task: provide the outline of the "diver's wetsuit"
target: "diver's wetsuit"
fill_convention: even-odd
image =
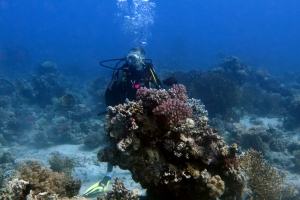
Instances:
[[[119,74],[119,72],[115,73],[110,83],[109,83],[105,93],[105,98],[106,106],[113,106],[124,103],[127,97],[131,101],[136,99],[136,92],[138,88],[143,87],[159,89],[162,88],[162,84],[157,75],[153,69],[153,63],[146,63],[143,71],[141,72],[135,70],[135,68],[129,68],[128,64],[124,64],[121,71],[124,74]]]
[[[127,97],[131,101],[136,99],[136,93],[138,88],[141,87],[153,88],[158,89],[162,88],[162,84],[157,75],[153,69],[153,63],[145,63],[143,72],[136,71],[135,68],[130,68],[128,64],[123,65],[121,70],[114,74],[110,82],[107,87],[105,94],[105,98],[106,106],[115,106],[124,103]],[[112,172],[113,166],[111,163],[108,163],[107,172]],[[118,73],[121,71],[121,74]]]

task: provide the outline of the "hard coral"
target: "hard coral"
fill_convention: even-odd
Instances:
[[[208,180],[207,187],[210,188],[210,193],[209,191],[210,196],[214,198],[218,198],[223,194],[225,190],[225,186],[224,182],[219,175],[217,175],[213,176],[209,181]]]
[[[108,192],[106,193],[108,194],[102,195],[97,197],[97,200],[124,200],[122,199],[131,200],[138,200],[139,198],[140,192],[136,189],[132,192],[130,191],[125,187],[123,182],[117,178],[116,178],[114,183],[112,186],[112,190]]]
[[[154,115],[163,116],[167,122],[166,126],[167,125],[175,126],[177,124],[182,124],[184,123],[186,118],[191,116],[192,112],[191,108],[186,104],[178,99],[168,99],[160,105],[153,109],[152,111]]]
[[[66,196],[70,198],[75,196],[78,195],[80,189],[82,184],[81,180],[80,179],[70,180],[72,179],[65,181]]]
[[[7,183],[6,187],[1,191],[0,196],[1,199],[25,199],[26,195],[25,194],[26,188],[29,184],[29,182],[27,181],[22,180],[15,178]]]
[[[248,79],[252,72],[252,69],[246,64],[242,62],[241,61],[240,59],[234,56],[227,56],[227,57],[223,59],[223,63],[222,66],[226,73],[231,74],[234,78],[238,80],[239,84],[241,84],[245,82]]]
[[[31,184],[30,196],[36,199],[43,198],[49,198],[54,196],[65,197],[67,192],[66,191],[66,182],[69,180],[64,173],[60,173],[54,172],[48,168],[42,168],[42,163],[35,161],[30,161],[26,163],[21,165],[19,172],[16,176],[17,184],[21,182],[18,180],[24,180]],[[11,192],[6,192],[1,195],[10,196],[14,199],[17,198],[16,194]],[[9,183],[6,187],[10,187]]]
[[[64,172],[67,176],[71,177],[73,168],[75,167],[75,160],[58,152],[54,152],[50,158],[49,160],[50,168],[51,169],[55,172]]]
[[[212,190],[214,190],[213,186],[208,184],[208,180],[204,179],[200,174],[206,169],[207,177],[220,177],[222,181],[218,179],[221,184],[223,180],[226,187],[224,191],[222,186],[218,196],[220,199],[224,195],[228,199],[233,199],[242,193],[244,179],[238,179],[239,173],[238,168],[223,167],[223,160],[230,158],[235,158],[236,151],[232,151],[233,147],[229,147],[216,132],[211,130],[207,123],[208,122],[207,113],[199,100],[185,100],[180,93],[171,94],[180,87],[174,85],[172,89],[168,91],[142,88],[137,91],[139,102],[132,102],[128,101],[124,104],[109,108],[106,118],[105,129],[105,134],[109,138],[111,145],[98,152],[98,159],[103,162],[110,162],[114,165],[119,165],[120,168],[131,170],[133,180],[141,183],[142,187],[147,188],[147,195],[149,198],[170,199],[215,199],[216,195]],[[171,104],[168,109],[180,110],[181,112],[160,109],[167,104]],[[172,121],[172,125],[168,124],[170,119],[174,119],[176,114],[182,116]],[[172,108],[173,104],[183,106],[180,108],[176,107]],[[228,149],[227,153],[223,153]]]
[[[248,182],[248,186],[252,192],[252,196],[254,200],[269,199],[275,200],[277,199],[281,199],[281,193],[283,185],[284,179],[275,168],[274,168],[264,160],[262,154],[253,150],[249,150],[246,155],[240,157],[238,162],[242,169],[244,169],[249,179]]]

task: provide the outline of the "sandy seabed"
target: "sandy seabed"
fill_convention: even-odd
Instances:
[[[31,147],[25,146],[16,146],[8,148],[6,147],[2,147],[2,150],[11,152],[13,156],[17,159],[23,159],[27,160],[32,159],[38,160],[44,163],[44,165],[49,167],[48,161],[52,153],[58,152],[64,155],[74,159],[77,163],[73,170],[72,174],[74,179],[79,178],[82,182],[82,186],[79,195],[83,194],[90,186],[104,177],[106,173],[107,163],[100,163],[97,159],[97,154],[98,150],[103,147],[92,150],[88,150],[82,145],[70,145],[66,144],[64,145],[60,145],[44,148],[39,149],[35,149]],[[140,185],[134,182],[131,177],[131,173],[127,170],[122,170],[118,167],[114,167],[113,171],[112,180],[117,177],[123,181],[126,187],[130,190],[137,188],[142,192],[145,192]],[[111,183],[109,189],[111,189]]]

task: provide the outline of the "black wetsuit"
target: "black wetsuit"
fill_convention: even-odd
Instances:
[[[112,79],[107,88],[105,94],[105,98],[106,106],[113,106],[124,103],[127,97],[131,101],[136,99],[136,92],[138,88],[143,87],[159,89],[162,88],[162,84],[158,77],[153,69],[153,63],[146,63],[142,72],[136,71],[135,68],[130,67],[126,64],[123,65],[121,70],[120,70],[113,75]]]

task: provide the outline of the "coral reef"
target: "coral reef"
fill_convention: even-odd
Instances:
[[[239,123],[226,123],[226,129],[231,135],[231,141],[235,142],[243,148],[241,149],[253,149],[261,152],[265,156],[270,150],[275,152],[279,152],[283,151],[289,147],[289,141],[283,137],[284,135],[280,128],[277,128],[271,125],[267,126],[261,124],[248,127]],[[251,120],[250,118],[250,122],[261,123],[256,119]]]
[[[43,193],[49,194],[47,193],[57,194],[63,196],[65,195],[65,181],[69,180],[68,179],[65,175],[66,174],[54,172],[49,168],[42,168],[42,163],[40,163],[36,161],[30,161],[26,164],[24,164],[20,166],[20,170],[17,176],[20,179],[28,181],[31,184],[35,186],[34,194],[38,194]]]
[[[1,198],[21,199],[28,198],[34,199],[53,198],[64,197],[71,194],[77,195],[81,185],[81,180],[72,180],[63,173],[59,173],[55,172],[48,168],[42,168],[42,163],[35,161],[29,161],[23,164],[19,168],[19,172],[15,175],[11,181],[7,183],[5,187],[1,193]],[[77,192],[74,191],[75,187]]]
[[[68,117],[73,120],[80,121],[85,120],[90,117],[91,117],[92,113],[91,112],[91,108],[84,104],[78,104],[73,107],[73,110],[69,110],[68,113]]]
[[[266,162],[261,154],[253,150],[249,150],[246,155],[239,157],[239,164],[242,169],[244,169],[249,178],[247,182],[249,187],[252,192],[252,196],[253,200],[270,199],[274,200],[281,199],[281,192],[283,188],[284,176],[280,174],[276,169]]]
[[[230,74],[234,77],[236,78],[240,85],[244,83],[251,77],[252,69],[246,64],[242,62],[241,61],[240,59],[234,56],[228,56],[223,59],[222,67],[226,73]]]
[[[35,103],[44,108],[44,107],[48,105],[52,105],[52,98],[56,97],[57,98],[62,97],[65,93],[65,88],[61,85],[60,80],[60,72],[59,72],[56,64],[48,61],[41,64],[37,69],[35,74],[33,74],[30,81],[24,79],[17,82],[16,87],[19,94],[26,98],[27,98],[27,102],[31,104]]]
[[[218,114],[225,115],[229,114],[233,107],[236,107],[240,105],[240,94],[241,90],[236,79],[229,74],[221,70],[214,70],[216,71],[200,72],[195,71],[183,72],[173,72],[169,75],[177,78],[179,82],[185,85],[190,98],[201,99],[212,117],[216,116]],[[230,116],[227,117],[230,118]]]
[[[124,184],[120,179],[116,178],[114,181],[114,183],[112,186],[112,190],[108,192],[106,193],[108,194],[98,196],[97,199],[98,200],[126,200],[138,200],[140,195],[140,193],[138,189],[134,189],[132,192],[127,189],[124,185]]]
[[[58,152],[52,152],[49,160],[50,168],[51,169],[55,172],[60,172],[58,173],[64,172],[68,177],[72,177],[72,171],[76,164],[74,159],[64,155]]]
[[[75,196],[78,195],[79,191],[81,187],[82,183],[80,179],[73,179],[75,180],[70,179],[65,182],[66,196],[70,198]]]
[[[223,194],[225,190],[225,186],[224,182],[219,175],[217,175],[213,176],[207,183],[207,187],[211,190],[210,191],[209,193],[211,197],[215,198],[219,198]]]
[[[66,94],[61,97],[61,106],[67,108],[73,108],[74,105],[75,107],[76,99],[75,101],[75,96],[73,95],[74,94],[68,93]]]
[[[2,199],[26,199],[27,194],[26,193],[30,185],[28,181],[20,180],[16,178],[11,181],[9,181],[6,187],[7,188],[2,189],[2,190],[0,193],[1,200]]]
[[[147,198],[153,199],[157,198],[162,199],[180,199],[184,198],[191,199],[212,199],[219,198],[229,199],[240,198],[243,188],[244,180],[238,170],[236,163],[236,159],[237,145],[229,147],[216,132],[212,131],[208,125],[207,111],[203,110],[204,106],[198,104],[202,101],[192,100],[187,100],[187,96],[186,91],[183,85],[174,85],[169,91],[142,88],[137,91],[137,102],[132,102],[128,101],[124,104],[109,108],[106,118],[105,133],[109,138],[111,145],[98,152],[98,159],[102,162],[110,162],[114,165],[118,165],[121,169],[127,169],[131,171],[133,180],[140,183],[142,187],[147,189]],[[170,104],[174,99],[181,108],[169,106],[170,111],[160,109],[162,105]],[[176,109],[181,110],[181,112],[175,112]]]

